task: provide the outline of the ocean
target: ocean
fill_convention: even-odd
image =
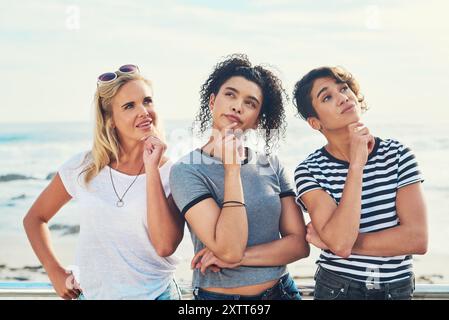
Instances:
[[[36,198],[49,182],[49,178],[67,159],[79,152],[90,149],[92,141],[93,124],[89,123],[9,123],[0,125],[0,236],[23,234],[22,219]],[[373,134],[382,138],[393,138],[407,145],[414,151],[425,180],[423,185],[427,202],[430,239],[428,256],[438,257],[438,261],[443,265],[449,263],[449,251],[446,246],[449,239],[449,171],[448,167],[449,151],[449,139],[448,128],[449,122],[436,125],[412,122],[379,119],[365,122]],[[289,118],[285,140],[281,141],[278,156],[292,177],[295,166],[310,153],[324,145],[324,138],[318,133],[309,128],[305,122],[296,118]],[[189,129],[191,122],[183,120],[165,121],[165,133],[169,147],[167,153],[174,160],[201,144],[204,139],[193,138]],[[75,205],[69,201],[50,222],[56,232],[57,226],[62,226],[59,232],[70,231],[70,227],[76,227],[79,221]],[[187,256],[191,255],[191,246],[187,245],[184,249]],[[8,244],[0,242],[0,256]],[[187,231],[184,241],[191,242]]]

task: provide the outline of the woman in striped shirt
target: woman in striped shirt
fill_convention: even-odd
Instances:
[[[351,74],[342,68],[323,67],[312,70],[296,83],[294,91],[294,102],[299,114],[312,128],[321,132],[327,140],[327,144],[314,152],[298,165],[295,171],[297,194],[296,202],[310,215],[311,222],[308,226],[307,241],[322,249],[315,278],[315,299],[411,299],[414,289],[414,277],[412,269],[412,254],[424,254],[427,249],[427,234],[426,211],[421,185],[422,179],[413,153],[398,141],[374,137],[361,121],[361,115],[366,106],[358,84]]]

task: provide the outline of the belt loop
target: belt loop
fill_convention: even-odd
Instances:
[[[265,290],[258,296],[260,296],[260,300],[263,300],[268,296],[270,288],[269,288]]]
[[[278,293],[282,294],[286,294],[285,287],[285,283],[287,278],[288,280],[288,273],[280,278],[279,279],[273,286],[265,290],[260,296],[261,300],[268,299],[269,299],[270,296],[274,294],[277,295]]]
[[[385,298],[386,300],[390,300],[391,297],[390,292],[390,283],[386,283],[385,286]]]
[[[350,286],[353,280],[351,279],[348,280],[350,281],[345,281],[344,286],[345,293],[348,294]]]
[[[290,275],[289,274],[288,272],[287,274],[286,274],[280,278],[280,282],[283,287],[285,287],[286,283],[288,280]]]
[[[314,275],[314,279],[316,282],[316,279],[321,267],[320,268],[319,264]]]

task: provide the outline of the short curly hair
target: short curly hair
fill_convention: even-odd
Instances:
[[[346,83],[354,93],[361,105],[362,111],[365,112],[368,108],[363,95],[361,93],[359,84],[352,74],[343,68],[338,66],[339,67],[322,67],[314,69],[309,72],[300,80],[295,85],[293,95],[293,102],[297,110],[299,116],[305,120],[306,120],[310,117],[314,117],[319,118],[312,104],[311,90],[316,79],[329,77],[335,79],[337,83]]]
[[[272,72],[260,65],[252,66],[246,55],[242,54],[234,54],[227,57],[216,65],[213,71],[205,82],[201,87],[200,94],[200,108],[194,121],[200,124],[199,130],[202,135],[212,124],[212,114],[209,106],[209,102],[211,94],[217,95],[222,85],[231,77],[240,76],[248,80],[257,84],[261,89],[263,96],[263,100],[259,115],[258,129],[263,129],[266,133],[264,137],[265,141],[265,152],[269,154],[280,138],[285,136],[286,124],[284,106],[287,96],[280,79]]]

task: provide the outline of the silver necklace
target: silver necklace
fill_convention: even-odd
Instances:
[[[126,194],[131,187],[135,182],[139,176],[144,166],[145,165],[142,165],[137,176],[136,176],[132,182],[125,191],[121,198],[120,196],[119,196],[116,190],[113,180],[112,175],[112,171],[110,165],[109,168],[110,177],[113,189],[118,199],[117,203],[116,201],[116,206],[118,207],[122,207],[124,206],[124,202],[123,199]]]

